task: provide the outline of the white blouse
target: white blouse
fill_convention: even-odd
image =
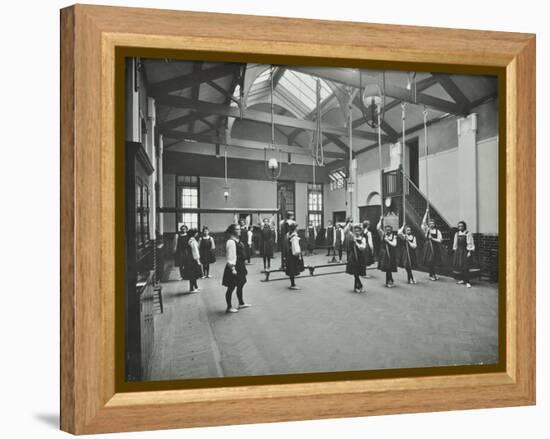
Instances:
[[[293,256],[298,256],[301,252],[301,250],[299,242],[300,240],[299,236],[295,233],[293,233],[290,237],[291,251]]]
[[[197,241],[195,238],[191,238],[189,241],[189,246],[191,247],[192,255],[193,259],[200,261],[200,257],[199,246]]]
[[[235,266],[237,261],[236,244],[236,240],[233,238],[231,238],[227,240],[226,245],[226,260],[227,264],[231,266]]]

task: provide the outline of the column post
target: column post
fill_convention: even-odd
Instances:
[[[474,233],[478,231],[478,179],[477,156],[477,114],[473,113],[457,120],[458,142],[458,185],[457,189],[459,204],[459,218],[467,223],[469,230]]]

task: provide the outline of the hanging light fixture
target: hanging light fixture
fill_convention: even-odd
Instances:
[[[361,96],[361,110],[364,118],[368,126],[372,128],[377,128],[379,121],[378,115],[381,115],[380,123],[384,121],[385,113],[386,87],[385,72],[378,73],[381,77],[374,77],[372,81],[366,84],[364,88],[362,82],[362,73],[359,69],[359,85]],[[381,81],[382,86],[379,85]]]
[[[227,145],[225,145],[224,158],[224,180],[225,178],[224,190],[223,195],[226,203],[230,195],[230,188],[228,182],[228,177],[227,156]]]
[[[276,180],[280,177],[282,170],[281,152],[279,149],[279,159],[276,158],[275,135],[274,112],[274,105],[273,96],[274,92],[273,73],[273,65],[271,65],[270,78],[271,113],[271,143],[269,147],[264,149],[264,157],[266,174],[271,180]]]

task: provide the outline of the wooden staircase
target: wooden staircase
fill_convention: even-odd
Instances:
[[[417,253],[419,264],[422,260],[422,250],[425,240],[422,228],[422,220],[428,205],[428,201],[425,195],[410,179],[407,175],[404,175],[401,168],[384,173],[383,184],[383,189],[384,197],[392,197],[399,213],[400,224],[403,224],[402,199],[403,188],[405,191],[405,220],[406,224],[412,227],[414,235],[417,237],[418,247]],[[441,270],[442,274],[450,274],[452,270],[451,266],[452,256],[452,242],[456,228],[453,228],[445,218],[432,203],[429,203],[430,214],[430,218],[434,220],[438,229],[441,231],[443,239],[442,246],[442,256],[444,260],[444,268]],[[403,178],[405,178],[405,183],[403,186]]]

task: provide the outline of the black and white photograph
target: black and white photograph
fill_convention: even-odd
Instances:
[[[126,57],[124,83],[125,317],[125,380],[131,382],[426,368],[498,364],[499,360],[499,86],[497,76],[319,66],[279,65]]]

